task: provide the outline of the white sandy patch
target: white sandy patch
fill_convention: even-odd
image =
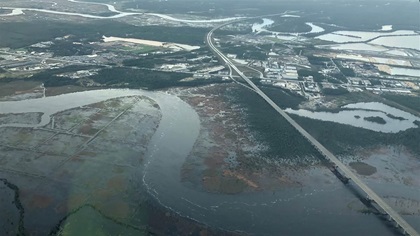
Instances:
[[[129,38],[113,37],[114,36],[109,37],[103,36],[103,41],[106,42],[126,42],[151,46],[158,47],[163,47],[167,48],[180,49],[189,51],[198,49],[201,47],[197,46],[193,46],[184,44],[180,44],[165,42],[156,41],[133,38]]]
[[[0,16],[15,16],[24,14],[23,10],[19,8],[15,9],[13,9],[11,13],[5,14],[0,14]]]
[[[381,29],[379,30],[382,31],[390,31],[394,28],[393,27],[392,25],[383,25]]]

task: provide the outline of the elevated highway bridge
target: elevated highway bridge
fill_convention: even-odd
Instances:
[[[234,63],[226,56],[214,45],[212,36],[213,36],[214,31],[226,25],[240,21],[249,20],[250,18],[246,19],[241,19],[220,25],[214,28],[207,34],[206,39],[208,45],[212,52],[218,56],[229,69],[234,71],[261,97],[284,118],[302,135],[322,154],[324,158],[334,165],[334,171],[339,173],[345,180],[351,181],[366,195],[369,202],[376,204],[376,208],[384,214],[388,216],[389,220],[395,222],[396,226],[400,228],[403,234],[413,236],[420,236],[418,232],[410,225],[392,208],[357,176],[333,154],[311,135],[296,122],[284,111],[276,104],[258,87],[236,67]]]

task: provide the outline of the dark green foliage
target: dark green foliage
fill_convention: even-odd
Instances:
[[[220,78],[211,78],[209,79],[198,79],[187,81],[179,81],[177,84],[177,86],[188,87],[193,87],[206,85],[211,84],[216,84],[231,83],[231,81],[224,81]]]
[[[377,116],[374,116],[370,117],[364,117],[364,120],[371,122],[377,123],[380,124],[386,124],[386,121],[381,117]]]
[[[245,88],[240,87],[234,89],[232,92],[234,96],[233,103],[239,105],[247,110],[246,117],[251,127],[251,129],[256,131],[258,139],[268,144],[270,148],[263,156],[274,158],[280,158],[289,159],[298,156],[305,157],[303,156],[317,155],[317,152],[307,140],[301,135],[263,99],[255,93]],[[281,95],[278,97],[274,96],[277,101],[284,99],[290,98],[292,101],[296,99],[278,90],[277,91]],[[273,94],[276,90],[272,89],[263,89],[267,92],[268,91]]]
[[[396,142],[401,144],[405,146],[410,149],[413,153],[417,154],[417,156],[420,156],[420,147],[419,143],[420,137],[420,128],[411,128],[413,129],[409,129],[406,131],[398,133],[395,136],[397,137],[390,139],[392,140],[396,140]],[[419,127],[420,127],[420,121],[416,121],[419,123],[415,124]]]
[[[386,114],[389,118],[402,121],[404,120],[408,120],[406,118],[392,115],[393,114]]]
[[[283,109],[288,108],[297,109],[300,103],[304,102],[305,100],[303,97],[296,94],[292,93],[288,90],[284,90],[276,88],[266,87],[261,87],[261,90],[274,101],[277,105]]]
[[[328,77],[327,76],[327,81],[331,83],[337,84],[341,84],[343,83],[339,80],[331,76],[335,76],[333,75]]]
[[[123,64],[125,66],[133,66],[141,68],[153,68],[158,65],[161,65],[165,63],[174,63],[185,62],[189,59],[195,58],[198,54],[200,55],[207,54],[207,52],[205,48],[201,48],[199,49],[193,51],[195,52],[187,52],[183,51],[175,52],[164,54],[153,54],[142,57],[135,59],[129,59],[124,61]],[[204,61],[199,61],[195,63],[201,63]],[[188,63],[192,64],[192,62]],[[212,59],[207,59],[210,60]]]
[[[308,25],[304,23],[306,23],[304,18],[280,18],[276,20],[276,22],[269,29],[269,30],[279,32],[301,33],[311,31],[312,28]]]
[[[165,72],[149,70],[139,69],[123,68],[109,68],[101,70],[98,74],[90,77],[94,81],[106,86],[117,87],[140,88],[153,89],[157,89],[174,86],[178,85],[178,81],[191,75],[188,74],[173,72]]]
[[[348,77],[352,77],[357,76],[352,68],[349,68],[343,67],[341,61],[335,60],[334,61],[335,63],[339,69],[341,73],[339,75],[335,76],[336,78],[345,83],[349,82],[348,81],[346,78],[348,75]]]
[[[418,112],[420,112],[420,97],[416,96],[397,95],[393,94],[386,93],[381,96],[389,100],[397,103],[401,105],[414,110]]]
[[[371,79],[370,82],[372,85],[382,85],[381,81],[378,79]]]
[[[328,149],[335,154],[343,154],[349,152],[351,149],[351,147],[366,147],[372,145],[378,144],[376,132],[360,128],[353,127],[349,125],[345,125],[337,123],[317,120],[298,116],[296,115],[291,115],[292,118],[297,122],[316,139]]]
[[[71,85],[76,85],[78,84],[78,80],[77,79],[73,79],[66,77],[62,77],[52,76],[48,79],[44,81],[44,86],[47,87],[57,87]]]
[[[269,50],[268,46],[264,46],[263,48],[252,45],[235,45],[231,43],[225,43],[223,44],[222,45],[222,50],[226,55],[226,53],[231,54],[236,54],[240,59],[261,60],[267,60],[268,57],[267,54]]]
[[[88,45],[73,44],[73,42],[72,41],[64,40],[55,40],[53,44],[47,49],[39,48],[32,48],[30,49],[31,51],[42,52],[48,51],[53,53],[55,57],[56,56],[64,56],[85,55],[91,55],[93,51],[93,47],[87,44]]]
[[[85,70],[94,68],[98,68],[97,67],[89,66],[76,66],[72,65],[74,66],[62,67],[64,68],[46,70],[33,75],[33,76],[29,77],[30,80],[42,81],[46,87],[53,87],[69,85],[74,85],[78,84],[78,80],[65,77],[61,77],[57,76],[56,75],[69,72],[75,72],[81,70]]]
[[[139,69],[119,67],[115,67],[113,68],[106,68],[98,71],[98,74],[88,77],[88,78],[102,85],[110,87],[129,88],[158,89],[176,86],[198,86],[216,83],[226,83],[231,81],[224,81],[220,78],[200,79],[188,81],[179,81],[185,78],[192,76],[192,75],[186,73],[172,72],[166,72],[144,69]],[[38,73],[27,79],[34,80],[43,82],[46,87],[53,87],[71,85],[80,85],[81,83],[79,79],[73,79],[66,77],[56,76],[63,73],[74,72],[81,70],[96,69],[99,67],[89,66],[69,66],[64,68],[48,70]]]
[[[313,65],[321,66],[325,66],[326,63],[330,63],[331,61],[331,59],[330,58],[320,57],[312,56],[308,56],[308,61]]]
[[[322,93],[325,95],[334,95],[334,96],[347,94],[350,92],[344,88],[338,87],[340,88],[335,89],[329,88],[324,88],[322,89]]]
[[[309,70],[303,69],[299,69],[298,72],[299,77],[303,77],[312,76],[315,82],[321,82],[325,80],[327,80],[327,78],[323,75],[316,71]]]
[[[14,204],[17,209],[19,212],[19,221],[17,227],[18,231],[16,235],[19,236],[26,236],[24,222],[25,210],[21,201],[20,194],[20,190],[17,185],[16,185],[12,183],[7,179],[3,178],[0,178],[0,180],[5,186],[6,187],[10,189],[14,192],[14,198],[12,204]]]
[[[337,81],[338,83],[342,82],[347,83],[348,81],[345,76],[341,73],[333,73],[329,75],[337,79],[339,81]]]
[[[96,41],[100,41],[103,35],[108,36],[125,37],[129,37],[168,42],[180,43],[198,45],[204,45],[204,37],[209,30],[208,28],[178,27],[154,26],[135,26],[111,20],[94,20],[81,24],[50,21],[12,22],[3,22],[0,26],[0,47],[21,48],[42,41],[48,41],[56,37],[61,37],[67,35],[74,35],[75,39],[79,39],[85,42]]]
[[[418,141],[420,138],[420,128],[412,128],[395,134],[391,133],[387,133],[377,132],[365,129],[337,123],[317,120],[298,116],[296,115],[291,115],[293,119],[297,122],[315,138],[336,155],[345,154],[352,154],[355,148],[361,148],[370,147],[378,145],[403,145],[409,149],[414,153],[420,154],[420,145],[418,145]]]
[[[356,75],[353,69],[352,68],[348,68],[340,67],[340,71],[346,76],[353,77],[357,76]]]
[[[187,0],[167,1],[145,0],[135,0],[131,1],[125,1],[123,8],[145,9],[145,11],[173,14],[194,14],[208,16],[214,18],[219,18],[225,16],[239,15],[244,16],[255,16],[280,13],[289,10],[298,10],[302,21],[318,23],[323,22],[330,24],[334,24],[355,30],[377,30],[380,25],[393,24],[396,29],[407,29],[418,30],[418,23],[420,19],[418,12],[418,2],[414,1],[405,1],[403,5],[398,1],[392,1],[387,6],[380,1],[352,1],[336,0],[333,5],[328,1],[285,1],[263,0],[258,1],[258,6],[256,6],[256,2],[252,0],[219,0],[205,1]]]
[[[158,65],[161,65],[165,63],[167,63],[170,61],[161,58],[145,57],[144,58],[132,59],[124,60],[123,63],[124,66],[133,66],[143,68],[153,68]]]

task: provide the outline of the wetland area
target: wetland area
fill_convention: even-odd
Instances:
[[[0,2],[0,213],[0,235],[224,235],[229,236],[244,235],[398,235],[401,231],[372,205],[356,183],[358,178],[370,188],[416,230],[420,232],[420,133],[419,64],[420,36],[413,4],[357,2],[339,4],[283,1],[278,5],[264,1],[230,1],[229,10],[225,1],[183,1],[116,1],[94,0],[87,2],[77,0],[9,1]],[[337,162],[327,161],[320,151],[322,145],[337,158]],[[226,66],[235,63],[251,81]],[[354,179],[350,181],[338,173],[347,167]],[[264,94],[273,101],[267,104]],[[374,17],[371,8],[378,12]],[[396,11],[402,12],[394,19]]]
[[[3,206],[4,210],[15,216],[7,218],[13,223],[0,226],[6,232],[17,233],[21,230],[34,235],[79,232],[74,222],[93,217],[95,221],[90,222],[88,228],[104,227],[102,231],[134,235],[142,231],[164,233],[168,228],[181,234],[193,232],[206,232],[210,234],[245,234],[270,235],[280,232],[287,234],[307,234],[317,229],[329,234],[339,231],[341,235],[367,234],[379,232],[383,235],[392,235],[392,231],[363,205],[347,186],[342,184],[311,150],[295,155],[285,149],[283,155],[272,155],[272,145],[260,131],[252,129],[255,119],[246,115],[255,109],[240,98],[248,91],[232,84],[189,88],[178,88],[153,92],[140,90],[114,89],[83,91],[44,97],[38,86],[24,91],[38,97],[26,99],[21,90],[9,95],[0,103],[2,136],[0,140],[1,158],[2,199],[7,203],[14,193],[6,184],[17,186],[20,206],[24,209],[24,219],[20,218],[17,206],[13,204]],[[362,150],[340,157],[376,190],[387,196],[387,201],[401,211],[408,221],[418,221],[420,212],[417,190],[420,184],[415,176],[419,175],[418,157],[403,147],[380,147]],[[394,108],[379,104],[356,104],[343,107],[383,114],[405,115],[403,121],[412,122],[413,116],[396,113]],[[390,194],[383,180],[397,188],[399,194]],[[293,142],[293,129],[289,145],[301,145]],[[309,227],[295,227],[304,223]],[[157,220],[160,214],[165,220]],[[57,92],[62,88],[51,88]],[[397,157],[399,165],[393,163]],[[379,107],[386,109],[378,112]]]

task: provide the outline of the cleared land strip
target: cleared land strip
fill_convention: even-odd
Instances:
[[[328,150],[296,122],[284,111],[276,104],[246,76],[233,64],[231,60],[215,47],[212,40],[212,35],[214,31],[228,24],[224,24],[212,29],[207,35],[206,39],[208,45],[213,52],[226,63],[227,66],[237,72],[241,78],[245,80],[254,90],[259,95],[277,111],[281,115],[301,134],[327,159],[331,162],[335,164],[337,169],[341,171],[344,176],[350,179],[368,196],[370,200],[376,203],[404,232],[406,234],[413,236],[420,236],[414,228],[413,228],[393,209],[379,196],[361,180],[346,166],[339,160]]]

